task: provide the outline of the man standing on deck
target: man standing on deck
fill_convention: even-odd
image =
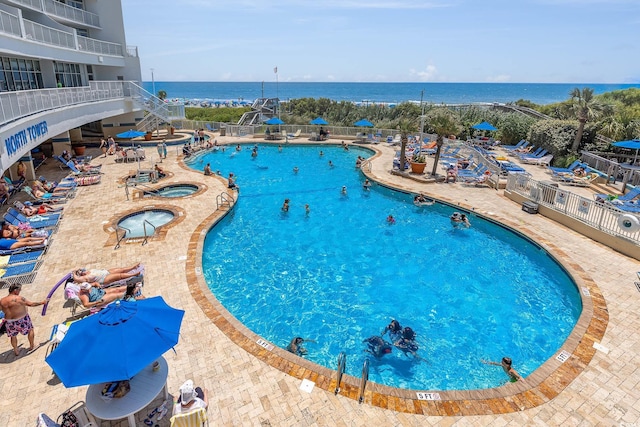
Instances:
[[[49,299],[34,303],[19,295],[22,287],[22,284],[11,284],[9,288],[9,295],[0,300],[0,309],[5,313],[5,321],[7,336],[8,334],[15,355],[19,357],[19,351],[17,345],[17,335],[20,333],[27,336],[30,344],[28,351],[34,350],[34,341],[35,335],[33,326],[26,307],[31,307],[44,305]]]

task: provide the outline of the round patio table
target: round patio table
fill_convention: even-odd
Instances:
[[[166,383],[168,375],[168,366],[166,360],[162,357],[156,360],[159,364],[159,370],[153,371],[152,364],[146,367],[139,373],[130,380],[130,391],[124,396],[120,398],[106,399],[101,394],[104,384],[94,384],[89,386],[86,396],[86,406],[90,413],[102,420],[114,420],[127,418],[130,427],[136,427],[135,414],[144,408],[155,399],[162,390],[164,390],[164,397],[168,401],[168,391],[166,387]],[[166,409],[171,410],[170,405]]]

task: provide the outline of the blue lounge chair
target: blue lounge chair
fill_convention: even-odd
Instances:
[[[575,160],[572,164],[565,168],[557,167],[548,167],[549,171],[553,174],[564,173],[572,173],[575,168],[580,167],[586,168],[586,165],[584,164],[579,160]]]
[[[516,145],[508,146],[502,146],[502,148],[508,151],[512,151],[517,149],[524,148],[528,145],[529,145],[529,142],[523,139],[524,140],[519,141]]]
[[[33,192],[32,188],[28,186],[23,187],[23,191],[30,195],[33,200],[33,203],[61,203],[65,203],[68,199],[65,197],[54,195],[50,193],[46,193],[43,197],[36,197]]]
[[[2,268],[2,265],[10,265],[22,263],[31,261],[35,261],[39,259],[44,254],[45,250],[38,250],[34,251],[30,251],[8,255],[2,255],[10,257],[2,264],[0,264],[0,268]]]
[[[611,200],[617,200],[623,202],[627,202],[631,201],[640,195],[640,187],[635,187],[625,194],[618,197],[615,197],[608,194],[594,194],[595,200],[607,201]]]
[[[21,212],[11,206],[7,211],[13,216],[20,221],[24,223],[38,223],[44,221],[54,221],[57,223],[61,219],[61,215],[56,213],[52,213],[40,215],[40,214],[32,216],[33,217],[28,217]]]
[[[14,255],[37,251],[41,251],[46,252],[48,247],[46,243],[41,245],[28,246],[17,249],[12,249],[0,250],[0,256]]]
[[[547,150],[546,150],[541,147],[540,147],[533,153],[516,153],[516,154],[519,159],[528,158],[537,158],[541,156],[542,155],[546,154]]]
[[[42,221],[36,221],[27,223],[31,228],[36,229],[40,229],[55,228],[58,224],[57,220],[53,221],[49,220],[44,220]],[[24,221],[21,221],[9,212],[6,212],[3,217],[5,221],[12,225],[16,226],[20,226],[21,223],[24,223]]]
[[[7,266],[4,268],[0,269],[0,273],[2,273],[0,280],[4,282],[3,287],[7,287],[11,284],[16,283],[32,283],[37,273],[37,269],[41,266],[42,261],[33,261],[30,262]]]

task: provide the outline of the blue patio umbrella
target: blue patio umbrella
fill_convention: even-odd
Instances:
[[[485,121],[482,122],[471,127],[474,129],[479,130],[490,131],[494,131],[498,130],[498,129],[489,123]]]
[[[328,122],[321,117],[318,117],[310,121],[310,124],[315,125],[328,125]]]
[[[122,139],[131,139],[145,135],[145,132],[143,132],[135,130],[128,130],[128,131],[117,134],[116,137]]]
[[[363,119],[354,123],[354,126],[359,127],[374,127],[374,124],[369,121],[365,119]]]
[[[282,125],[286,123],[279,118],[277,117],[273,117],[271,118],[265,122],[265,124],[270,125]]]
[[[632,140],[619,141],[611,144],[613,145],[613,146],[621,148],[634,149],[636,151],[634,159],[634,165],[637,160],[638,154],[639,149],[640,151],[640,139],[634,139]]]
[[[65,337],[55,350],[45,359],[66,387],[71,387],[130,379],[168,350],[177,344],[184,311],[171,307],[159,296],[134,302],[116,301],[98,313],[72,323]]]

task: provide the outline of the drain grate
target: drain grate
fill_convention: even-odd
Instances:
[[[640,292],[640,282],[634,282],[636,287],[639,292]]]

